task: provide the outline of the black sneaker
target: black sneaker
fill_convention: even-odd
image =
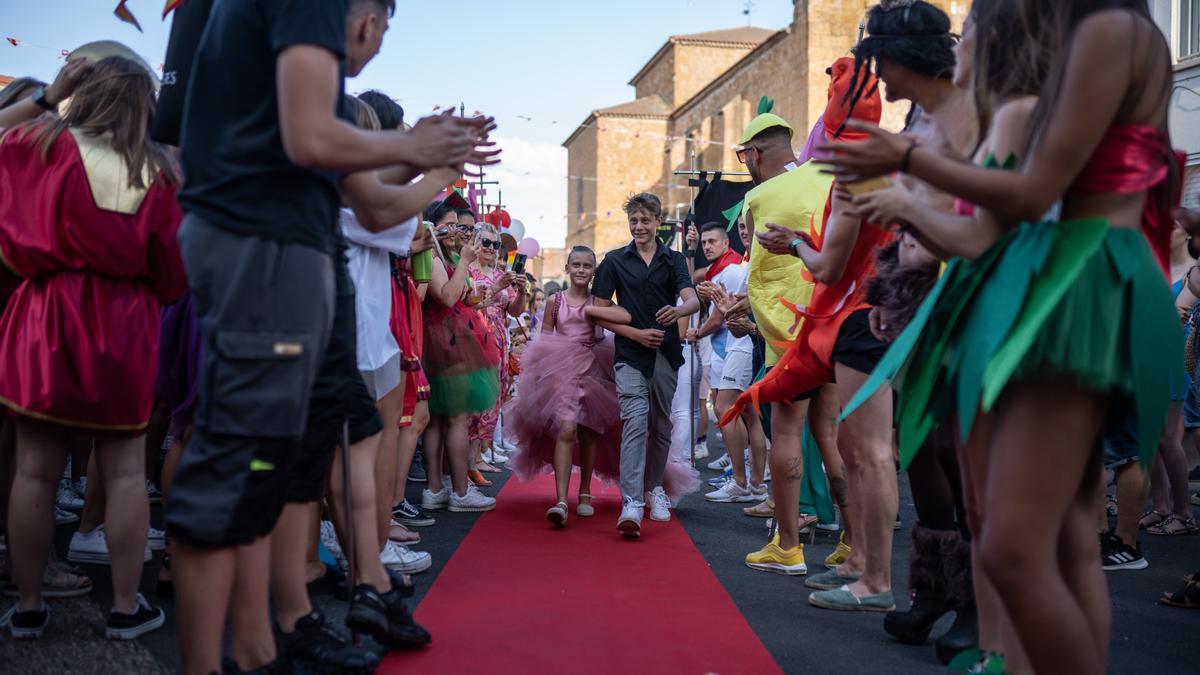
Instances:
[[[165,614],[161,608],[151,606],[140,592],[136,601],[136,611],[132,614],[125,614],[111,611],[106,628],[106,638],[114,640],[131,640],[162,626],[165,621]]]
[[[149,504],[154,505],[158,505],[162,503],[162,495],[161,491],[155,482],[150,480],[146,480],[146,487]]]
[[[240,670],[235,660],[231,658],[225,657],[222,663],[222,675],[285,675],[286,671],[283,667],[282,660],[278,658],[270,663],[249,671],[244,671]]]
[[[427,479],[422,454],[418,451],[415,455],[410,467],[408,478],[408,482],[419,483],[426,483]]]
[[[380,663],[380,657],[369,648],[353,645],[332,627],[328,626],[320,612],[315,611],[297,621],[293,632],[289,634],[279,633],[279,645],[283,654],[287,672],[342,673],[352,675],[373,673]]]
[[[431,636],[424,628],[415,623],[398,592],[394,590],[381,594],[369,585],[360,585],[355,587],[346,619],[346,624],[353,630],[369,635],[382,645],[396,649],[403,649],[423,647],[431,642]]]
[[[417,527],[425,527],[434,525],[436,521],[424,512],[417,506],[409,502],[406,499],[393,507],[392,515],[395,520],[403,525]]]
[[[0,627],[7,626],[13,639],[40,639],[49,623],[50,619],[50,609],[43,601],[42,610],[19,611],[16,603],[0,617]]]
[[[1140,551],[1140,545],[1133,547],[1126,544],[1116,535],[1111,534],[1101,539],[1101,552],[1102,566],[1105,571],[1126,570],[1138,570],[1148,568],[1148,563]]]

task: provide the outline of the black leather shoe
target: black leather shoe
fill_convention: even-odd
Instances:
[[[430,634],[415,622],[405,606],[402,598],[396,590],[380,593],[370,586],[363,584],[355,587],[346,619],[346,624],[353,630],[369,635],[382,645],[396,649],[405,649],[423,647],[431,642]]]
[[[885,630],[897,640],[903,643],[917,645],[925,643],[935,623],[952,609],[944,597],[937,596],[928,591],[917,591],[908,611],[892,611],[887,614],[884,621]]]
[[[320,612],[315,611],[298,620],[294,631],[289,634],[280,633],[279,642],[283,656],[284,672],[334,673],[354,675],[368,675],[374,672],[380,662],[380,657],[369,648],[353,645],[342,635],[326,623]]]
[[[966,606],[956,611],[956,618],[949,631],[935,641],[936,655],[943,664],[947,664],[960,653],[978,647],[977,615],[975,605],[973,601]]]

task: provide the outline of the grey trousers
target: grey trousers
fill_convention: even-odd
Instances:
[[[677,382],[677,373],[662,354],[658,351],[652,378],[648,380],[636,367],[622,363],[615,364],[616,385],[623,423],[620,462],[620,486],[622,497],[642,502],[644,493],[662,485],[671,442],[671,405]]]

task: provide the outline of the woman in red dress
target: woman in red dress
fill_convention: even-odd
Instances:
[[[2,619],[15,637],[37,638],[49,623],[49,613],[42,599],[42,572],[53,531],[52,508],[56,486],[66,461],[68,437],[81,432],[96,436],[96,463],[108,497],[105,518],[113,575],[114,605],[105,634],[111,639],[131,639],[162,625],[164,615],[137,593],[149,520],[143,457],[144,431],[151,412],[156,374],[160,304],[174,300],[187,285],[175,235],[181,214],[175,199],[176,179],[167,153],[147,138],[155,106],[154,78],[144,66],[119,56],[100,60],[77,90],[63,118],[36,121],[13,128],[0,141],[0,262],[21,280],[0,318],[0,402],[17,420],[17,475],[11,495],[10,542],[13,576],[21,597]]]

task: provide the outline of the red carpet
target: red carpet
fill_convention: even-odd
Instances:
[[[493,673],[720,673],[779,673],[780,669],[734,605],[680,524],[644,521],[640,541],[622,541],[614,531],[620,504],[618,490],[594,482],[596,517],[577,518],[572,500],[568,527],[556,531],[544,519],[544,511],[553,504],[553,480],[548,476],[526,485],[510,478],[499,496],[496,510],[482,515],[417,608],[416,617],[434,636],[433,645],[419,652],[389,655],[378,673],[488,672]]]

